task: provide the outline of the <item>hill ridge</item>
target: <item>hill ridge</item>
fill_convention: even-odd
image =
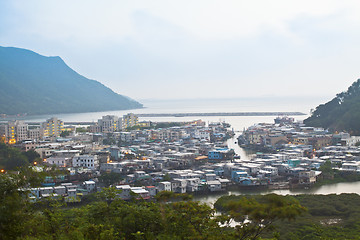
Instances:
[[[89,79],[73,70],[60,56],[43,56],[33,51],[26,49],[11,47],[0,47],[0,86],[0,114],[13,114],[26,113],[30,115],[41,114],[71,113],[121,110],[139,108],[143,105],[132,99],[116,93],[101,83],[95,80]]]
[[[345,91],[338,94],[330,101],[324,104],[319,105],[312,113],[310,117],[304,120],[304,123],[310,126],[321,127],[327,128],[333,131],[346,131],[353,135],[360,135],[360,79],[358,79]]]

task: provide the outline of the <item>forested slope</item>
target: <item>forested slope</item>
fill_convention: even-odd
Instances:
[[[305,124],[310,126],[321,127],[327,128],[333,131],[346,131],[351,134],[356,135],[360,134],[360,79],[359,79],[349,87],[347,91],[337,94],[335,98],[328,102],[324,104],[319,105],[312,113],[310,117],[304,120]]]

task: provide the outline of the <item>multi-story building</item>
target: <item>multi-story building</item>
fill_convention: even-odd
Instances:
[[[194,132],[194,138],[202,140],[203,139],[208,140],[209,142],[210,138],[210,133],[212,133],[208,130],[200,129],[196,129]]]
[[[165,181],[164,182],[160,182],[158,186],[159,191],[171,191],[171,182]]]
[[[0,125],[0,134],[3,139],[4,139],[5,143],[16,143],[15,134],[15,129],[9,129],[9,125],[7,124],[2,124],[4,125]]]
[[[101,131],[101,129],[98,123],[94,123],[96,124],[90,126],[89,128],[89,132],[94,133],[100,133]]]
[[[138,125],[138,118],[135,114],[131,113],[128,114],[123,116],[122,123],[123,129],[125,129],[129,127],[134,127],[132,126]]]
[[[110,115],[106,115],[108,116],[103,116],[101,120],[100,118],[98,121],[98,126],[100,131],[104,133],[110,133],[118,131],[120,131],[122,126],[122,119],[117,117],[118,116]]]
[[[135,140],[135,133],[129,132],[120,132],[120,138],[118,138],[122,141],[120,142],[133,142],[131,141]]]
[[[57,157],[50,157],[46,159],[44,159],[44,163],[51,165],[54,165],[58,167],[67,167],[71,166],[71,158],[69,157],[59,157],[55,156]]]
[[[4,138],[6,143],[12,144],[28,139],[28,124],[27,124],[22,121],[14,120],[16,121],[10,121],[6,124],[0,126],[0,136]]]
[[[52,118],[47,120],[46,122],[42,123],[42,128],[44,136],[45,137],[49,137],[53,136],[56,137],[60,137],[60,135],[63,130],[64,126],[64,122],[60,120],[55,117]]]
[[[72,162],[73,167],[83,167],[91,169],[95,169],[96,156],[86,155],[81,155],[73,157]]]
[[[177,141],[181,139],[185,133],[185,131],[178,129],[159,129],[157,130],[152,130],[150,133],[150,138],[153,139],[166,140]]]
[[[42,138],[43,134],[43,130],[40,128],[35,128],[33,129],[28,129],[28,139],[33,140],[38,140]]]
[[[284,144],[288,143],[288,141],[287,137],[283,134],[269,134],[269,135],[263,138],[263,141],[264,145],[272,145],[270,146],[275,147],[277,145]]]

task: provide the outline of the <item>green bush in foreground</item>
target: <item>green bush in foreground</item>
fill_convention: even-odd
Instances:
[[[265,197],[265,201],[257,201],[253,199],[247,199],[232,203],[227,206],[232,212],[228,215],[216,215],[214,209],[207,205],[199,202],[191,201],[191,196],[174,194],[170,192],[162,192],[154,203],[135,199],[127,202],[117,198],[116,190],[112,188],[106,189],[100,193],[93,196],[88,204],[72,208],[61,201],[44,200],[33,203],[28,202],[28,192],[20,189],[24,189],[37,182],[28,180],[37,178],[29,171],[18,175],[9,173],[0,175],[0,233],[1,239],[120,239],[258,239],[263,232],[273,232],[272,225],[276,220],[293,219],[304,210],[297,202],[278,195],[269,195]],[[229,225],[233,219],[243,223],[234,228]],[[251,224],[242,221],[246,219],[251,220]]]
[[[308,209],[291,222],[285,221],[278,222],[271,225],[278,231],[280,239],[304,239],[308,240],[315,239],[359,239],[360,225],[360,196],[356,194],[342,194],[338,195],[334,194],[326,195],[313,195],[303,194],[305,195],[289,196],[285,197],[295,199],[304,207]],[[217,210],[228,212],[227,205],[232,202],[237,202],[245,196],[223,196],[214,204]],[[253,198],[259,202],[263,201],[264,196],[258,195],[248,196],[246,197]],[[266,233],[261,236],[264,237],[271,237],[271,234]]]

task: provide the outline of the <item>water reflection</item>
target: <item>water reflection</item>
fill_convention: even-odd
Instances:
[[[237,140],[238,136],[242,133],[238,132],[233,136],[233,137],[228,140],[227,141],[228,148],[233,149],[234,149],[235,153],[241,157],[241,159],[251,159],[253,155],[253,152],[246,150],[240,147],[237,143],[238,143]]]
[[[340,183],[325,185],[319,187],[307,189],[298,189],[292,190],[288,189],[282,190],[269,190],[265,189],[261,190],[235,190],[224,192],[212,194],[205,196],[195,196],[193,200],[199,201],[213,205],[216,201],[216,200],[222,196],[231,195],[245,195],[262,194],[266,194],[273,193],[281,195],[287,195],[310,194],[321,194],[325,195],[328,194],[332,194],[351,193],[360,194],[360,182],[351,182],[347,183]]]

